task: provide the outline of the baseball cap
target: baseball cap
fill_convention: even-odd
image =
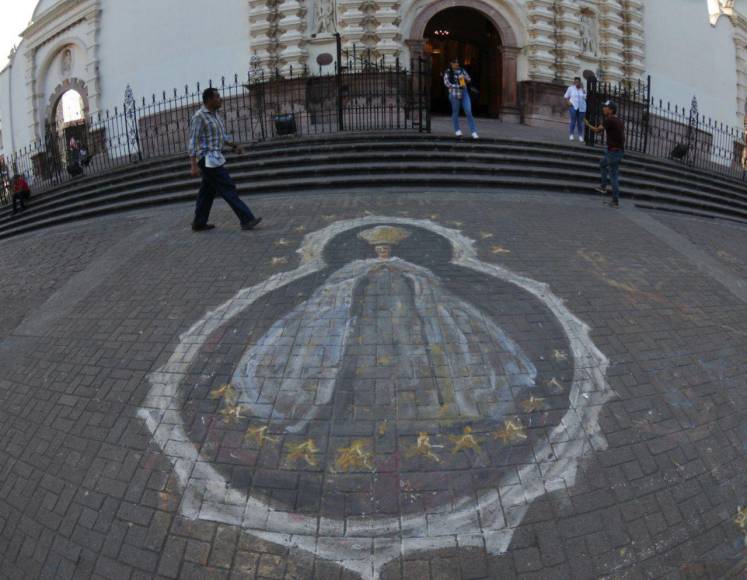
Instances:
[[[617,111],[617,106],[613,101],[609,100],[608,100],[603,103],[603,107],[605,107],[609,108],[616,113]]]

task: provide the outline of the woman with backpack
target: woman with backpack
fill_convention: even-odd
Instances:
[[[478,139],[478,135],[474,118],[472,112],[470,90],[471,76],[462,68],[458,59],[453,59],[449,68],[444,73],[444,83],[449,92],[449,99],[452,111],[452,121],[456,137],[462,137],[462,132],[460,127],[459,118],[460,110],[463,109],[467,118],[471,133],[473,139]]]

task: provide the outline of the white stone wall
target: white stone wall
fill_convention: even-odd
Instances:
[[[183,92],[186,82],[192,89],[198,80],[205,87],[210,79],[217,84],[222,76],[233,78],[233,74],[245,75],[249,65],[249,7],[246,0],[223,0],[209,3],[178,0],[102,0],[100,55],[100,67],[102,71],[102,108],[122,107],[126,86],[130,84],[137,98],[146,97],[176,88]]]
[[[707,3],[677,0],[646,0],[646,72],[652,76],[652,91],[655,96],[681,106],[689,106],[693,96],[697,96],[700,113],[732,126],[741,122],[737,112],[737,59],[734,41],[734,26],[729,18],[722,17],[715,28],[709,25]]]

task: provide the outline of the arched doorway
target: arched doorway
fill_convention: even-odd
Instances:
[[[80,142],[85,141],[86,133],[86,108],[83,96],[76,89],[68,89],[59,98],[53,109],[52,125],[56,133],[67,143],[74,138]]]
[[[432,21],[442,13],[452,10],[472,10],[461,14],[467,17],[470,29],[475,21],[486,27],[479,30],[480,33],[495,34],[493,40],[482,40],[477,44],[484,45],[492,42],[492,54],[497,57],[491,73],[495,84],[489,86],[488,92],[492,101],[487,105],[489,114],[494,114],[497,107],[497,114],[503,121],[520,122],[520,115],[518,81],[518,62],[521,44],[526,43],[526,32],[523,27],[519,16],[520,0],[502,0],[489,2],[485,0],[415,0],[411,9],[412,19],[409,28],[409,37],[405,42],[413,59],[432,58],[426,51],[429,40],[426,35],[435,36],[436,26],[429,27]],[[441,68],[441,63],[437,63],[438,81],[439,86],[443,86],[440,75],[446,67]],[[475,32],[469,32],[466,40],[474,42],[476,37]],[[491,68],[489,61],[485,68]],[[450,27],[452,21],[446,21]]]
[[[502,80],[500,48],[502,43],[499,32],[493,23],[483,14],[474,8],[457,6],[445,9],[433,16],[426,26],[424,36],[426,41],[425,54],[430,53],[433,75],[431,86],[432,112],[446,114],[450,112],[447,89],[443,85],[443,74],[452,59],[458,58],[472,78],[474,86],[480,93],[472,95],[473,109],[477,116],[499,117],[501,102],[501,84]]]

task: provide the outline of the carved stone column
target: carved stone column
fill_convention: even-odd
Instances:
[[[278,5],[279,27],[279,55],[282,71],[286,73],[292,68],[296,72],[301,72],[306,64],[308,55],[306,48],[306,9],[304,0],[285,0]]]
[[[557,15],[556,21],[558,26],[556,33],[557,43],[557,63],[558,67],[557,76],[563,83],[568,83],[574,77],[580,74],[581,38],[580,26],[581,12],[576,0],[559,0],[556,5]]]
[[[624,35],[625,51],[625,78],[632,80],[641,78],[645,72],[645,44],[644,11],[645,9],[643,0],[624,0],[625,37]]]
[[[556,68],[555,13],[553,0],[528,0],[527,4],[529,24],[529,75],[531,79],[550,82],[556,78]]]
[[[339,29],[342,39],[343,47],[350,51],[354,45],[361,49],[364,31],[363,24],[364,14],[362,10],[363,0],[339,0],[338,5],[338,11]]]
[[[280,45],[277,37],[279,16],[277,0],[250,0],[250,10],[249,14],[250,26],[250,43],[251,49],[258,61],[260,68],[266,72],[270,72],[280,65],[280,59],[279,55]]]
[[[501,79],[501,102],[500,113],[501,119],[507,122],[519,122],[521,118],[519,104],[517,74],[517,65],[520,49],[517,47],[502,46],[500,49],[502,78]]]
[[[747,21],[740,18],[738,23],[734,31],[734,38],[736,58],[737,80],[737,113],[744,126],[747,121]]]
[[[620,82],[625,76],[624,22],[622,5],[620,0],[600,0],[600,12],[599,16],[600,28],[600,63],[603,73],[602,81],[611,82]]]
[[[376,47],[376,51],[379,55],[388,58],[394,58],[400,54],[401,41],[400,26],[400,0],[378,0],[377,5],[376,18],[378,25],[376,32],[379,39]]]

